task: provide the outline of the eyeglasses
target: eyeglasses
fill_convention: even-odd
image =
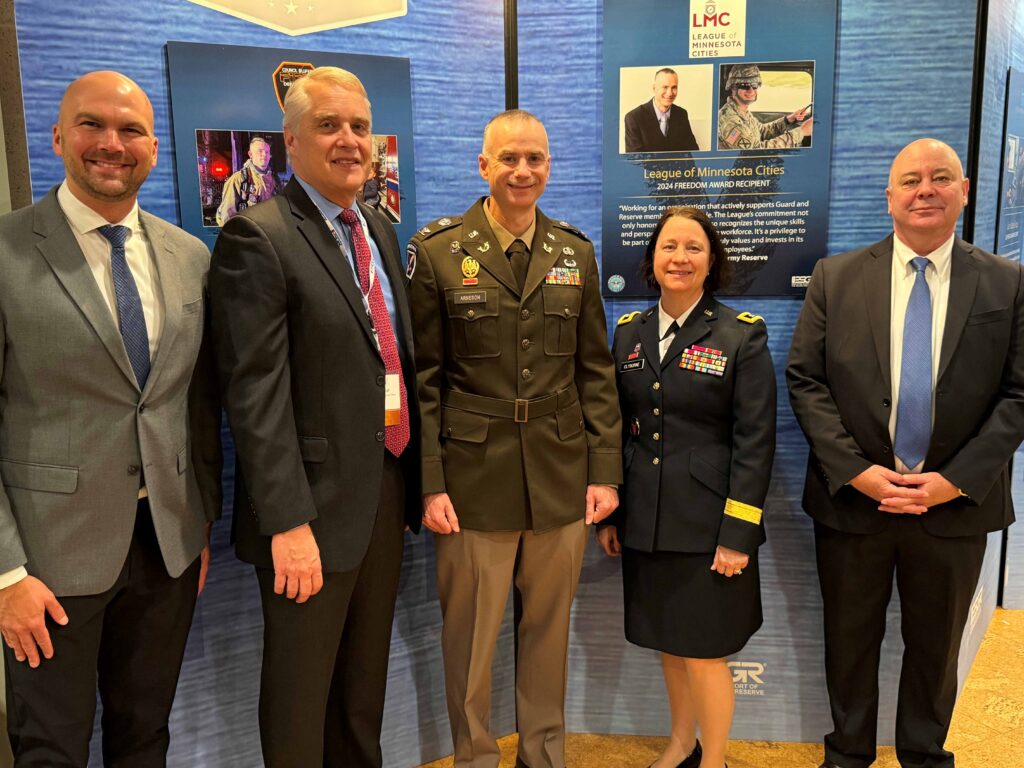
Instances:
[[[761,86],[755,83],[739,83],[734,86],[738,89],[747,90],[758,90]]]

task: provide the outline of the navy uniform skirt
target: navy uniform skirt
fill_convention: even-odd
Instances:
[[[757,556],[753,554],[742,574],[729,578],[710,570],[714,553],[644,552],[623,546],[622,553],[626,639],[634,644],[680,657],[697,658],[720,658],[740,651],[763,622]]]

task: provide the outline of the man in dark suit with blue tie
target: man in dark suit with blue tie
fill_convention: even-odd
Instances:
[[[902,768],[953,768],[953,754],[943,749],[957,692],[957,663],[961,640],[982,565],[988,532],[1004,529],[1013,521],[1008,461],[1024,437],[1024,284],[1020,265],[988,254],[955,236],[955,227],[970,188],[957,155],[943,142],[925,138],[907,145],[892,162],[887,196],[895,234],[874,245],[817,262],[794,335],[787,371],[792,407],[811,447],[803,503],[814,521],[818,569],[824,607],[826,675],[835,730],[825,737],[825,768],[867,768],[875,759],[879,657],[894,572],[901,602],[904,651],[896,726],[896,752]]]

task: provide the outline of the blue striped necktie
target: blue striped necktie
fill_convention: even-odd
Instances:
[[[150,356],[148,335],[141,300],[136,283],[126,261],[125,243],[131,231],[128,227],[116,225],[105,225],[97,229],[112,245],[111,264],[119,324],[124,346],[136,378],[140,391],[144,389],[150,369]]]
[[[916,272],[915,279],[908,302],[904,321],[902,355],[895,444],[896,455],[908,469],[912,470],[924,460],[930,443],[932,426],[932,312],[930,291],[924,274],[930,262],[926,257],[916,257],[910,261]]]

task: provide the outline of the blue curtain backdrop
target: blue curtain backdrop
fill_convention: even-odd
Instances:
[[[15,0],[34,196],[38,198],[63,176],[50,148],[50,129],[66,82],[90,69],[118,68],[137,80],[153,99],[162,160],[141,193],[143,207],[174,222],[178,219],[163,42],[173,40],[406,56],[411,59],[417,199],[421,222],[461,212],[486,189],[475,168],[484,120],[504,107],[502,3],[498,0],[415,0],[404,18],[292,38],[180,0],[140,0],[132,4],[101,0],[91,2]],[[877,240],[889,231],[884,195],[888,165],[897,148],[923,134],[944,139],[965,157],[971,92],[975,4],[969,0],[939,0],[925,8],[899,7],[880,0],[863,0],[841,7],[834,128],[829,255]],[[779,450],[766,515],[769,539],[762,563],[766,624],[737,660],[765,664],[758,695],[739,697],[734,737],[817,741],[828,728],[822,668],[819,603],[810,526],[799,505],[806,448],[788,405],[779,399]],[[548,125],[553,157],[552,179],[541,205],[549,215],[570,220],[600,243],[600,82],[602,45],[601,0],[521,0],[519,7],[520,102]],[[227,520],[215,529],[215,562],[197,614],[174,713],[171,765],[250,768],[260,764],[256,722],[261,622],[253,575],[230,554]],[[624,644],[618,566],[590,545],[575,611],[567,711],[571,731],[665,733],[668,723],[656,657]],[[433,546],[427,537],[409,537],[403,566],[384,730],[385,766],[412,766],[449,752],[439,641],[440,618],[433,578]],[[800,301],[785,299],[735,299],[731,304],[766,317],[779,383]],[[1012,0],[992,0],[993,13],[1009,20],[997,29],[999,56],[990,48],[987,75],[994,82],[1003,79],[1008,60],[1021,67],[1021,14]],[[495,665],[493,727],[501,734],[514,729],[510,623],[506,621]],[[884,654],[880,739],[890,740],[900,645],[894,605]],[[976,623],[965,644],[963,662],[972,657],[994,604],[999,552],[989,547]],[[1001,132],[1002,89],[986,86],[986,144]],[[982,159],[983,185],[995,189],[999,151],[994,143]],[[609,323],[638,304],[620,299],[607,304]]]

